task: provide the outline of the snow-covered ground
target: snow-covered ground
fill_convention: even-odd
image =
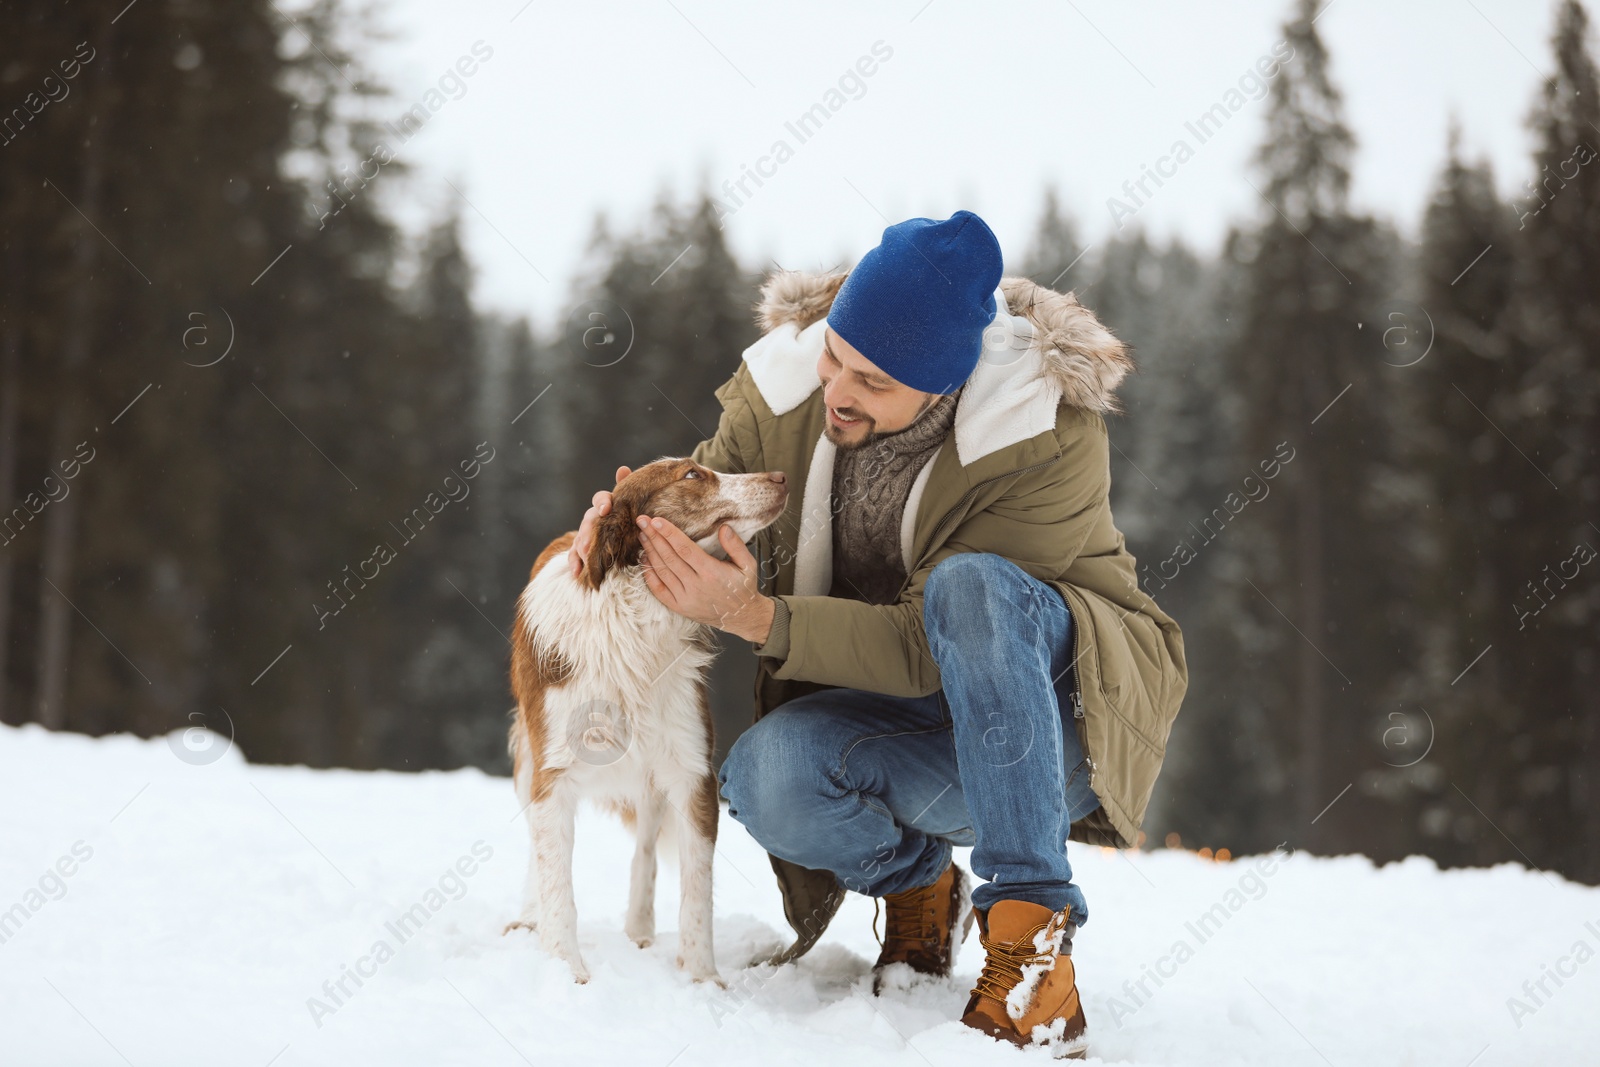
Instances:
[[[500,934],[518,907],[528,845],[509,782],[471,771],[411,775],[248,766],[234,749],[213,760],[180,740],[63,736],[32,726],[0,729],[0,1060],[6,1067],[363,1064],[631,1064],[792,1063],[1011,1064],[1042,1061],[966,1030],[955,1020],[983,960],[975,934],[961,950],[954,980],[870,996],[873,902],[852,894],[821,944],[795,966],[747,969],[745,961],[787,939],[775,883],[763,850],[724,816],[716,866],[716,950],[728,991],[695,985],[676,969],[676,871],[661,872],[657,943],[641,951],[620,932],[631,843],[623,827],[592,811],[580,818],[576,871],[582,946],[594,980],[581,987],[525,933]],[[1182,851],[1125,854],[1078,847],[1073,859],[1092,911],[1074,949],[1096,1059],[1131,1064],[1438,1064],[1450,1067],[1596,1062],[1600,1044],[1600,891],[1514,866],[1443,873],[1424,858],[1377,868],[1364,858],[1252,857],[1219,864]]]

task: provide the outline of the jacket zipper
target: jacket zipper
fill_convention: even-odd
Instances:
[[[1081,685],[1081,676],[1079,672],[1079,637],[1083,620],[1072,617],[1072,631],[1070,669],[1072,673],[1071,699],[1073,708],[1074,724],[1083,757],[1089,769],[1089,781],[1092,787],[1098,769],[1089,753],[1085,715],[1083,708]]]

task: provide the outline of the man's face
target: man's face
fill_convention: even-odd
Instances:
[[[847,450],[863,447],[880,437],[906,429],[929,407],[939,399],[940,394],[928,393],[903,385],[881,371],[829,327],[825,327],[824,346],[816,369],[823,384],[826,413],[825,434],[837,448]]]

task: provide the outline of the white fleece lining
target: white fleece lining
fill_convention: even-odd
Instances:
[[[902,562],[908,573],[912,565],[911,554],[916,517],[925,486],[929,478],[935,462],[944,446],[942,441],[918,473],[911,486],[905,505],[901,523],[900,540]]]
[[[820,436],[814,450],[804,489],[795,574],[795,596],[827,596],[832,584],[832,534],[831,487],[836,447],[824,434]]]
[[[826,321],[823,317],[799,333],[794,322],[786,322],[765,334],[743,352],[743,357],[758,389],[774,415],[782,415],[795,408],[821,386],[816,367],[824,345]]]

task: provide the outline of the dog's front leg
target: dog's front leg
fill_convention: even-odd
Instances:
[[[576,798],[572,790],[564,789],[559,782],[543,799],[535,800],[532,807],[539,887],[539,908],[538,931],[543,949],[568,963],[577,982],[584,983],[589,980],[589,972],[579,952],[576,925],[577,921],[572,876],[572,863]]]
[[[659,793],[652,790],[638,808],[635,822],[636,848],[632,864],[629,901],[625,922],[625,932],[641,949],[651,944],[655,935],[655,894],[657,870],[657,845],[666,804]]]
[[[708,772],[674,802],[677,818],[681,882],[680,935],[678,966],[686,970],[695,981],[712,981],[725,988],[726,984],[717,972],[713,949],[713,861],[719,811],[715,777]]]

